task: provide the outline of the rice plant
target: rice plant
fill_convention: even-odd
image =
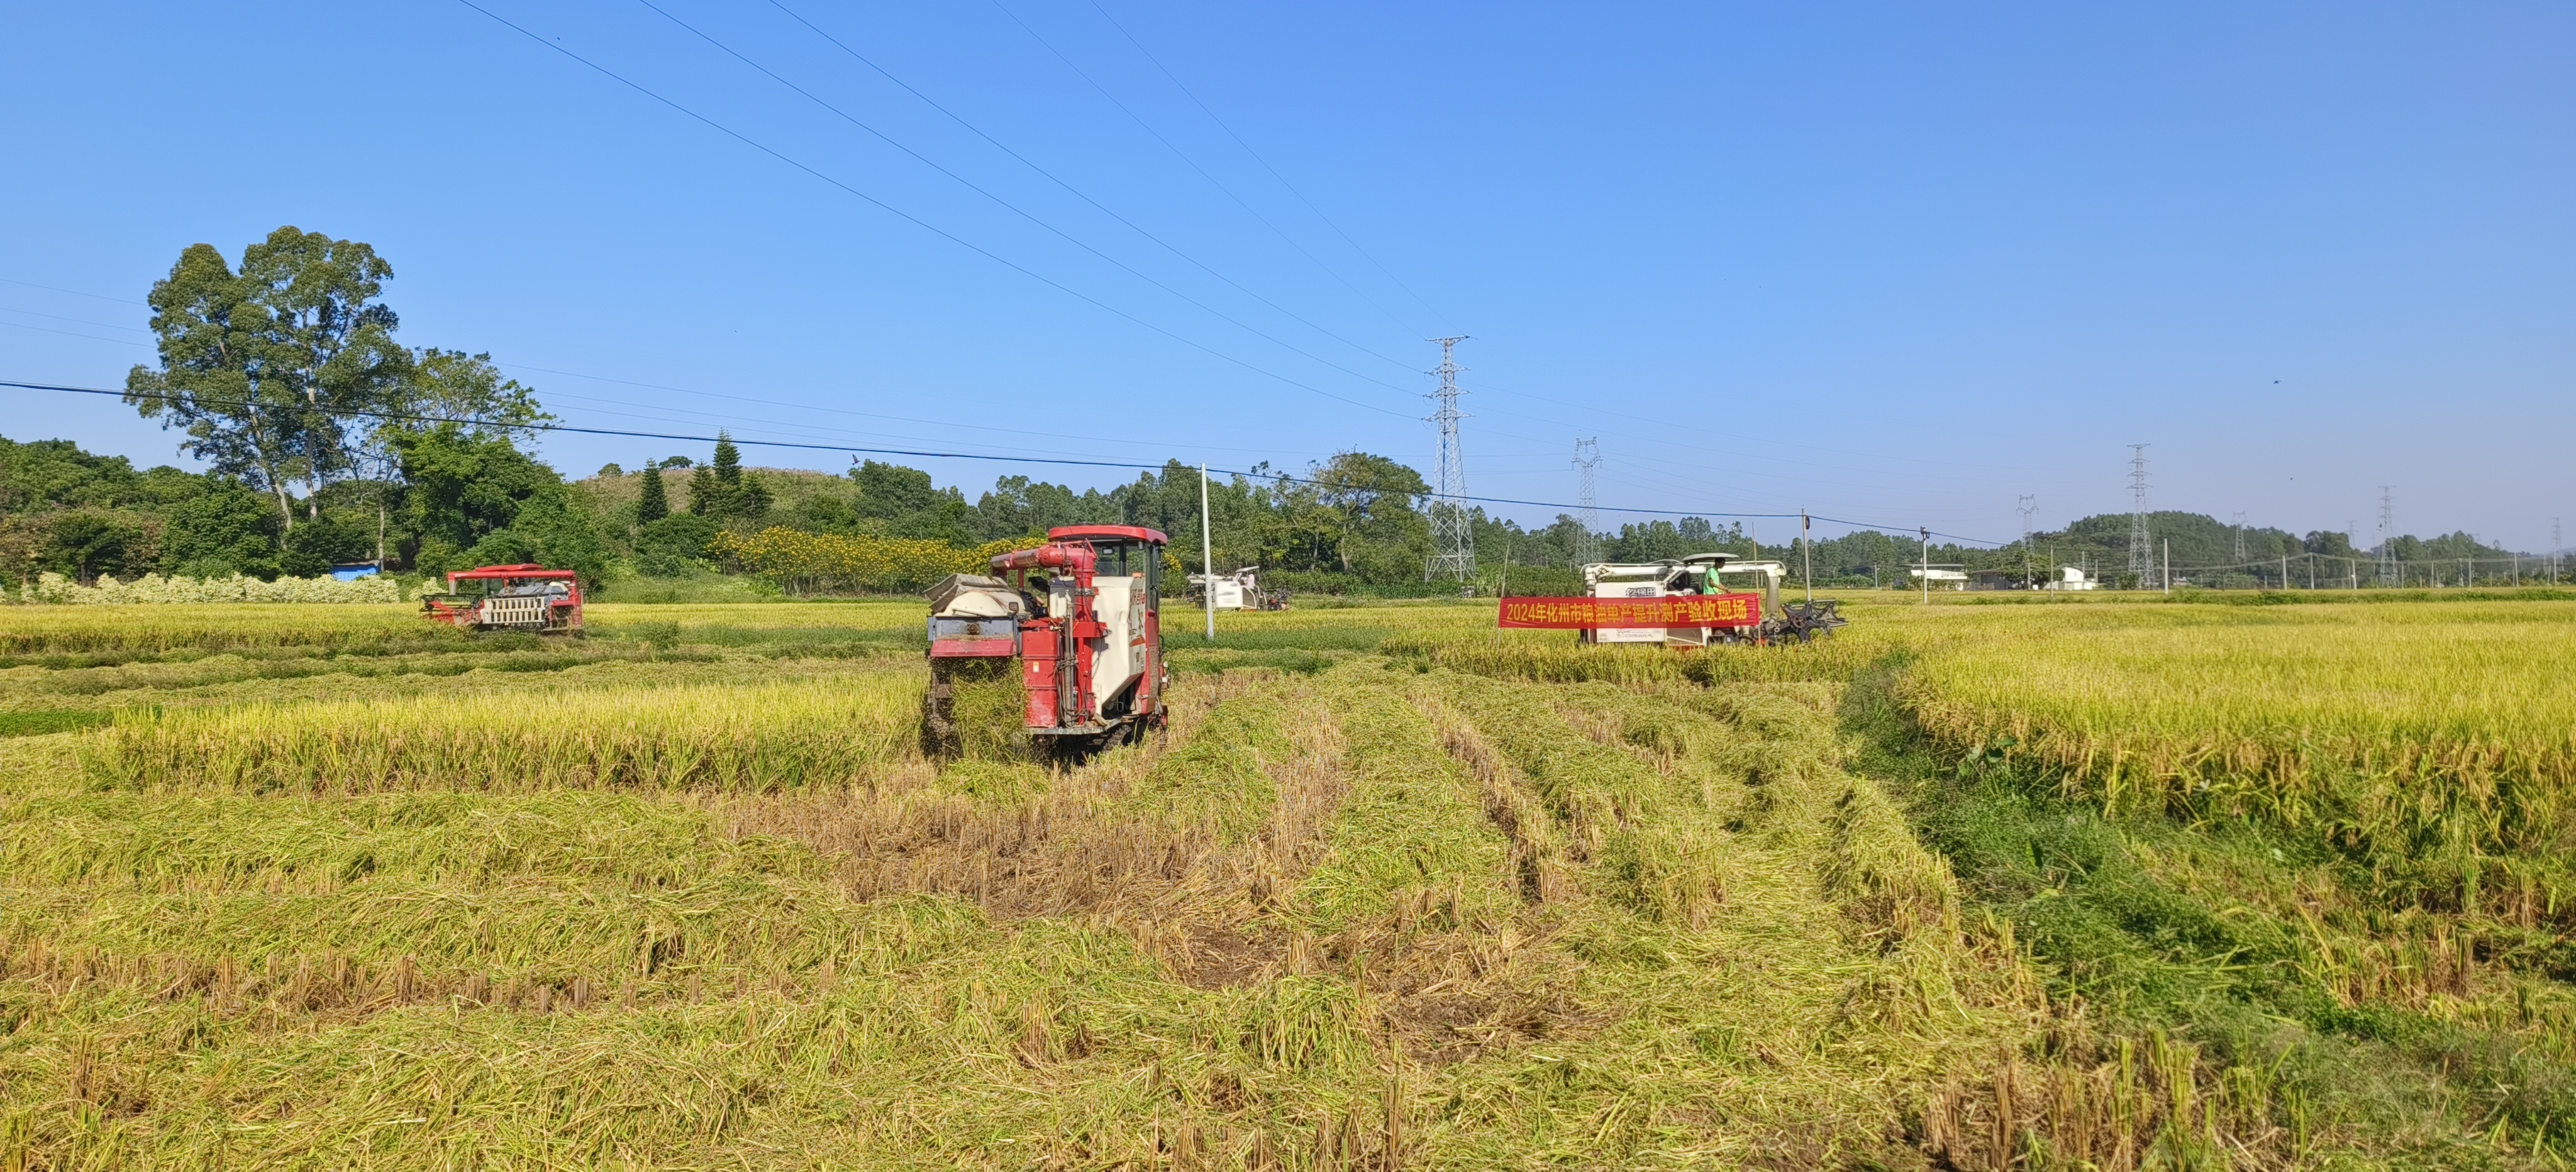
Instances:
[[[476,692],[422,702],[397,698],[122,713],[86,746],[86,768],[106,784],[129,786],[204,785],[253,791],[336,792],[407,788],[519,790],[602,787],[765,789],[862,780],[913,751],[922,682],[907,675],[882,672],[787,682],[525,692]]]
[[[1922,658],[1900,680],[1897,694],[1923,728],[1956,751],[1985,761],[2030,763],[2114,807],[2258,817],[2399,855],[2557,852],[2576,840],[2576,691],[2560,684],[2576,670],[2576,606],[2531,602],[2508,608],[2428,605],[2279,609],[2254,612],[2262,621],[2171,621],[2103,627],[1995,629]]]
[[[1906,606],[1867,598],[1834,643],[1693,653],[1574,646],[1562,633],[1493,632],[1491,606],[1389,606],[1224,615],[1212,651],[1167,613],[1180,675],[1172,733],[1071,768],[918,756],[920,606],[904,602],[593,608],[590,641],[540,648],[400,644],[415,617],[334,607],[46,628],[27,654],[191,656],[188,663],[0,667],[0,711],[49,712],[0,750],[0,1167],[586,1165],[1426,1168],[1657,1166],[2450,1166],[2552,1143],[2576,1001],[2554,977],[2551,768],[2535,750],[2570,723],[2553,693],[2570,608],[2074,606]],[[2467,842],[2487,918],[2373,903],[2352,873],[2405,859],[2315,844],[2431,827]],[[1959,789],[1894,792],[1993,820],[1916,839],[1852,720],[1891,686]],[[2313,837],[2225,839],[2158,818],[2114,851],[2098,808],[2116,777],[2120,809],[2304,819]],[[2198,743],[2253,744],[2277,763],[2241,779]],[[2393,1072],[2363,1095],[2315,1069],[2337,1061]],[[2081,987],[2040,966],[2092,931]],[[2435,749],[2504,745],[2480,773]],[[2152,1020],[2141,989],[2208,1014]],[[2128,765],[2086,773],[2080,736]],[[2354,1034],[2267,1050],[2297,1028]],[[2074,796],[2035,796],[2046,771]]]
[[[157,653],[178,650],[218,650],[298,647],[360,652],[464,645],[464,637],[451,629],[422,621],[414,609],[397,604],[316,605],[208,604],[161,607],[0,607],[0,656],[96,652]]]

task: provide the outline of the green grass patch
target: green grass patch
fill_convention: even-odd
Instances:
[[[107,724],[114,720],[114,712],[105,710],[38,709],[12,711],[0,710],[0,737],[19,737],[67,732]]]

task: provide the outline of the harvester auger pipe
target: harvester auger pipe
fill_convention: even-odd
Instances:
[[[990,567],[996,576],[1009,575],[1024,591],[1027,572],[1036,568],[1068,570],[1072,578],[1071,613],[1033,622],[1054,627],[1055,670],[1045,673],[1026,668],[1023,682],[1030,694],[1026,721],[1031,728],[1069,724],[1082,727],[1093,722],[1091,658],[1077,653],[1079,649],[1105,632],[1095,613],[1097,553],[1089,544],[1052,542],[1032,549],[1011,551],[990,558]],[[1053,694],[1041,709],[1041,687]],[[1023,622],[1024,643],[1029,622]]]

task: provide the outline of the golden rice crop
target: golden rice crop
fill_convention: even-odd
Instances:
[[[856,673],[780,682],[475,694],[435,699],[378,698],[294,705],[253,704],[230,708],[126,712],[87,743],[85,765],[97,778],[122,785],[205,784],[254,790],[333,791],[395,788],[530,789],[557,787],[704,787],[757,790],[858,780],[911,752],[923,683],[908,673]]]
[[[915,600],[850,601],[835,600],[786,603],[758,603],[642,604],[607,602],[590,603],[585,607],[587,625],[600,634],[620,633],[639,623],[674,623],[684,632],[720,629],[740,631],[796,631],[817,628],[847,628],[921,632],[927,612],[926,603]]]
[[[2112,805],[2204,815],[2257,815],[2398,855],[2559,854],[2576,838],[2576,687],[2576,605],[2530,602],[2505,608],[2454,604],[2281,608],[2224,615],[2136,615],[2127,624],[1991,624],[1913,665],[1897,683],[1897,695],[1924,729],[1948,747],[2029,762]]]
[[[400,604],[204,604],[166,607],[0,607],[0,654],[115,652],[156,653],[181,649],[218,650],[284,647],[316,647],[359,651],[463,643],[458,632],[420,619],[416,609]]]

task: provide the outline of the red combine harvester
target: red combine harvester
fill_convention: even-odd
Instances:
[[[527,564],[483,567],[447,574],[447,593],[422,595],[423,617],[462,629],[546,633],[579,632],[583,626],[583,598],[574,572]]]
[[[935,754],[954,753],[960,740],[953,703],[959,682],[1008,678],[1015,673],[1025,695],[1022,726],[1032,741],[1070,755],[1137,738],[1164,724],[1163,694],[1168,681],[1159,626],[1159,602],[1165,534],[1137,526],[1089,525],[1052,528],[1046,545],[994,556],[990,575],[952,575],[931,592],[928,626],[931,685],[925,708],[924,743]]]

